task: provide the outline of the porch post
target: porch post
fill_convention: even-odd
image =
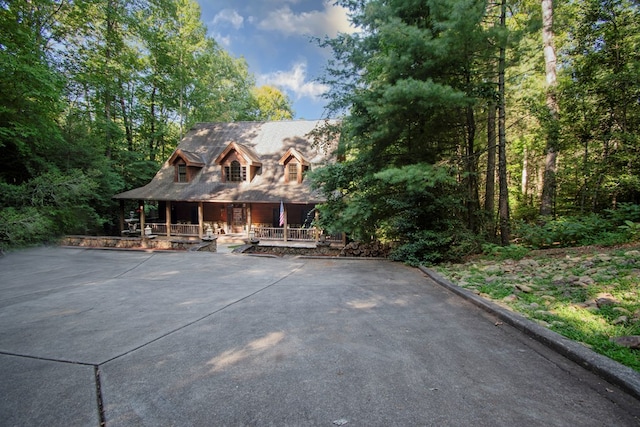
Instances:
[[[119,230],[121,234],[125,230],[124,226],[125,222],[124,201],[125,200],[121,199],[119,201]]]
[[[316,243],[319,241],[320,231],[317,226],[317,222],[319,215],[318,211],[316,210],[315,209],[314,216],[314,239]]]
[[[247,238],[249,239],[251,238],[252,218],[252,212],[251,214],[252,205],[253,204],[249,203],[247,205]]]
[[[166,226],[166,233],[167,237],[170,237],[171,233],[171,201],[166,201],[165,211],[166,219],[165,218]]]
[[[283,206],[284,216],[283,233],[283,237],[285,242],[288,241],[288,219],[287,204],[284,204]]]
[[[139,204],[140,216],[140,229],[141,237],[144,237],[145,220],[145,216],[144,209],[145,205],[144,200],[140,200],[138,204]]]
[[[199,202],[198,203],[198,235],[201,240],[203,237],[203,202],[201,201]]]

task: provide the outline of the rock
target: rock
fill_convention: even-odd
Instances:
[[[627,323],[629,319],[628,316],[620,316],[611,323],[614,325],[626,324]]]
[[[517,289],[525,293],[532,293],[533,291],[533,290],[530,286],[523,284],[516,284],[516,289]]]
[[[489,274],[493,274],[502,272],[502,270],[501,266],[497,265],[489,265],[485,267],[484,266],[483,271]]]
[[[619,303],[619,302],[613,295],[606,293],[601,293],[596,296],[595,301],[598,307],[600,307],[610,305],[615,305]]]
[[[622,307],[614,307],[612,310],[616,312],[620,313],[624,315],[631,315],[631,312],[628,310]]]
[[[535,260],[531,259],[523,259],[518,262],[518,266],[523,267],[530,267],[535,268],[539,267],[539,263]]]
[[[494,282],[500,279],[498,278],[500,277],[493,275],[485,278],[485,283],[489,284]]]
[[[608,262],[612,260],[612,257],[607,254],[603,253],[601,253],[596,255],[599,260],[603,262]]]
[[[535,303],[532,303],[528,306],[532,309],[536,309],[540,307],[540,305],[539,304],[534,302]]]
[[[633,258],[640,258],[640,251],[636,250],[632,250],[624,253],[625,258],[626,257]]]
[[[578,283],[583,286],[588,285],[586,286],[591,285],[595,283],[595,280],[588,276],[582,276],[578,279]]]
[[[567,282],[569,281],[562,275],[556,275],[552,277],[552,282],[557,285],[560,284]]]
[[[627,336],[613,337],[609,340],[621,346],[627,347],[633,349],[640,349],[640,335],[636,335],[632,336]]]
[[[533,313],[537,316],[551,316],[554,314],[550,312],[545,310],[537,310]]]
[[[514,302],[518,300],[518,299],[517,295],[512,294],[503,298],[503,301],[506,302]]]

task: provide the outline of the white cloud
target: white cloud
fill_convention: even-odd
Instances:
[[[340,6],[334,6],[330,0],[324,0],[323,5],[324,9],[316,11],[306,12],[295,14],[288,5],[282,7],[269,13],[258,25],[259,29],[266,30],[279,31],[287,35],[311,35],[321,37],[327,35],[334,38],[338,32],[351,33],[356,30],[349,23],[346,9]]]
[[[238,31],[243,25],[244,19],[236,10],[232,9],[223,9],[215,15],[212,21],[212,25],[215,26],[219,24],[226,25],[224,24],[229,24]]]
[[[309,98],[315,101],[320,100],[321,95],[329,89],[326,85],[311,81],[307,81],[307,65],[306,61],[301,61],[294,64],[290,70],[286,71],[278,71],[258,76],[257,81],[258,85],[272,85],[291,93],[296,101],[302,98]]]
[[[224,36],[220,33],[215,32],[217,33],[212,33],[211,35],[215,41],[226,49],[229,49],[231,46],[232,40],[230,35]]]

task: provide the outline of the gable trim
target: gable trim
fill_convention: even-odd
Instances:
[[[227,156],[233,151],[235,151],[245,161],[247,165],[257,167],[261,167],[262,163],[258,157],[250,152],[249,153],[249,149],[235,142],[230,142],[227,146],[214,161],[217,165],[222,165]]]
[[[297,162],[305,166],[310,166],[310,163],[294,148],[289,148],[286,153],[282,156],[278,163],[281,165],[285,165],[289,162],[289,158],[292,157],[296,158]]]

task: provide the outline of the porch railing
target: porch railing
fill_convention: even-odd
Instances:
[[[173,236],[199,236],[199,228],[198,224],[170,224],[170,234]],[[167,233],[167,228],[165,223],[151,223],[147,225],[151,227],[153,234],[166,235]]]
[[[252,229],[256,238],[263,240],[284,240],[284,227],[272,227],[254,226]],[[287,228],[287,240],[292,241],[316,241],[316,228]],[[170,234],[173,236],[198,236],[199,230],[197,224],[170,224]],[[167,227],[165,223],[148,223],[152,230],[152,234],[163,235],[167,235]],[[336,235],[325,234],[324,239],[328,242],[335,243],[339,243],[343,241],[342,234],[334,234]]]
[[[260,226],[256,227],[254,226],[252,229],[256,238],[264,240],[284,240],[284,228],[280,227],[264,227]],[[287,228],[287,240],[294,241],[316,241],[316,228]],[[325,241],[339,243],[343,241],[342,234],[336,234],[334,235],[324,235]]]

